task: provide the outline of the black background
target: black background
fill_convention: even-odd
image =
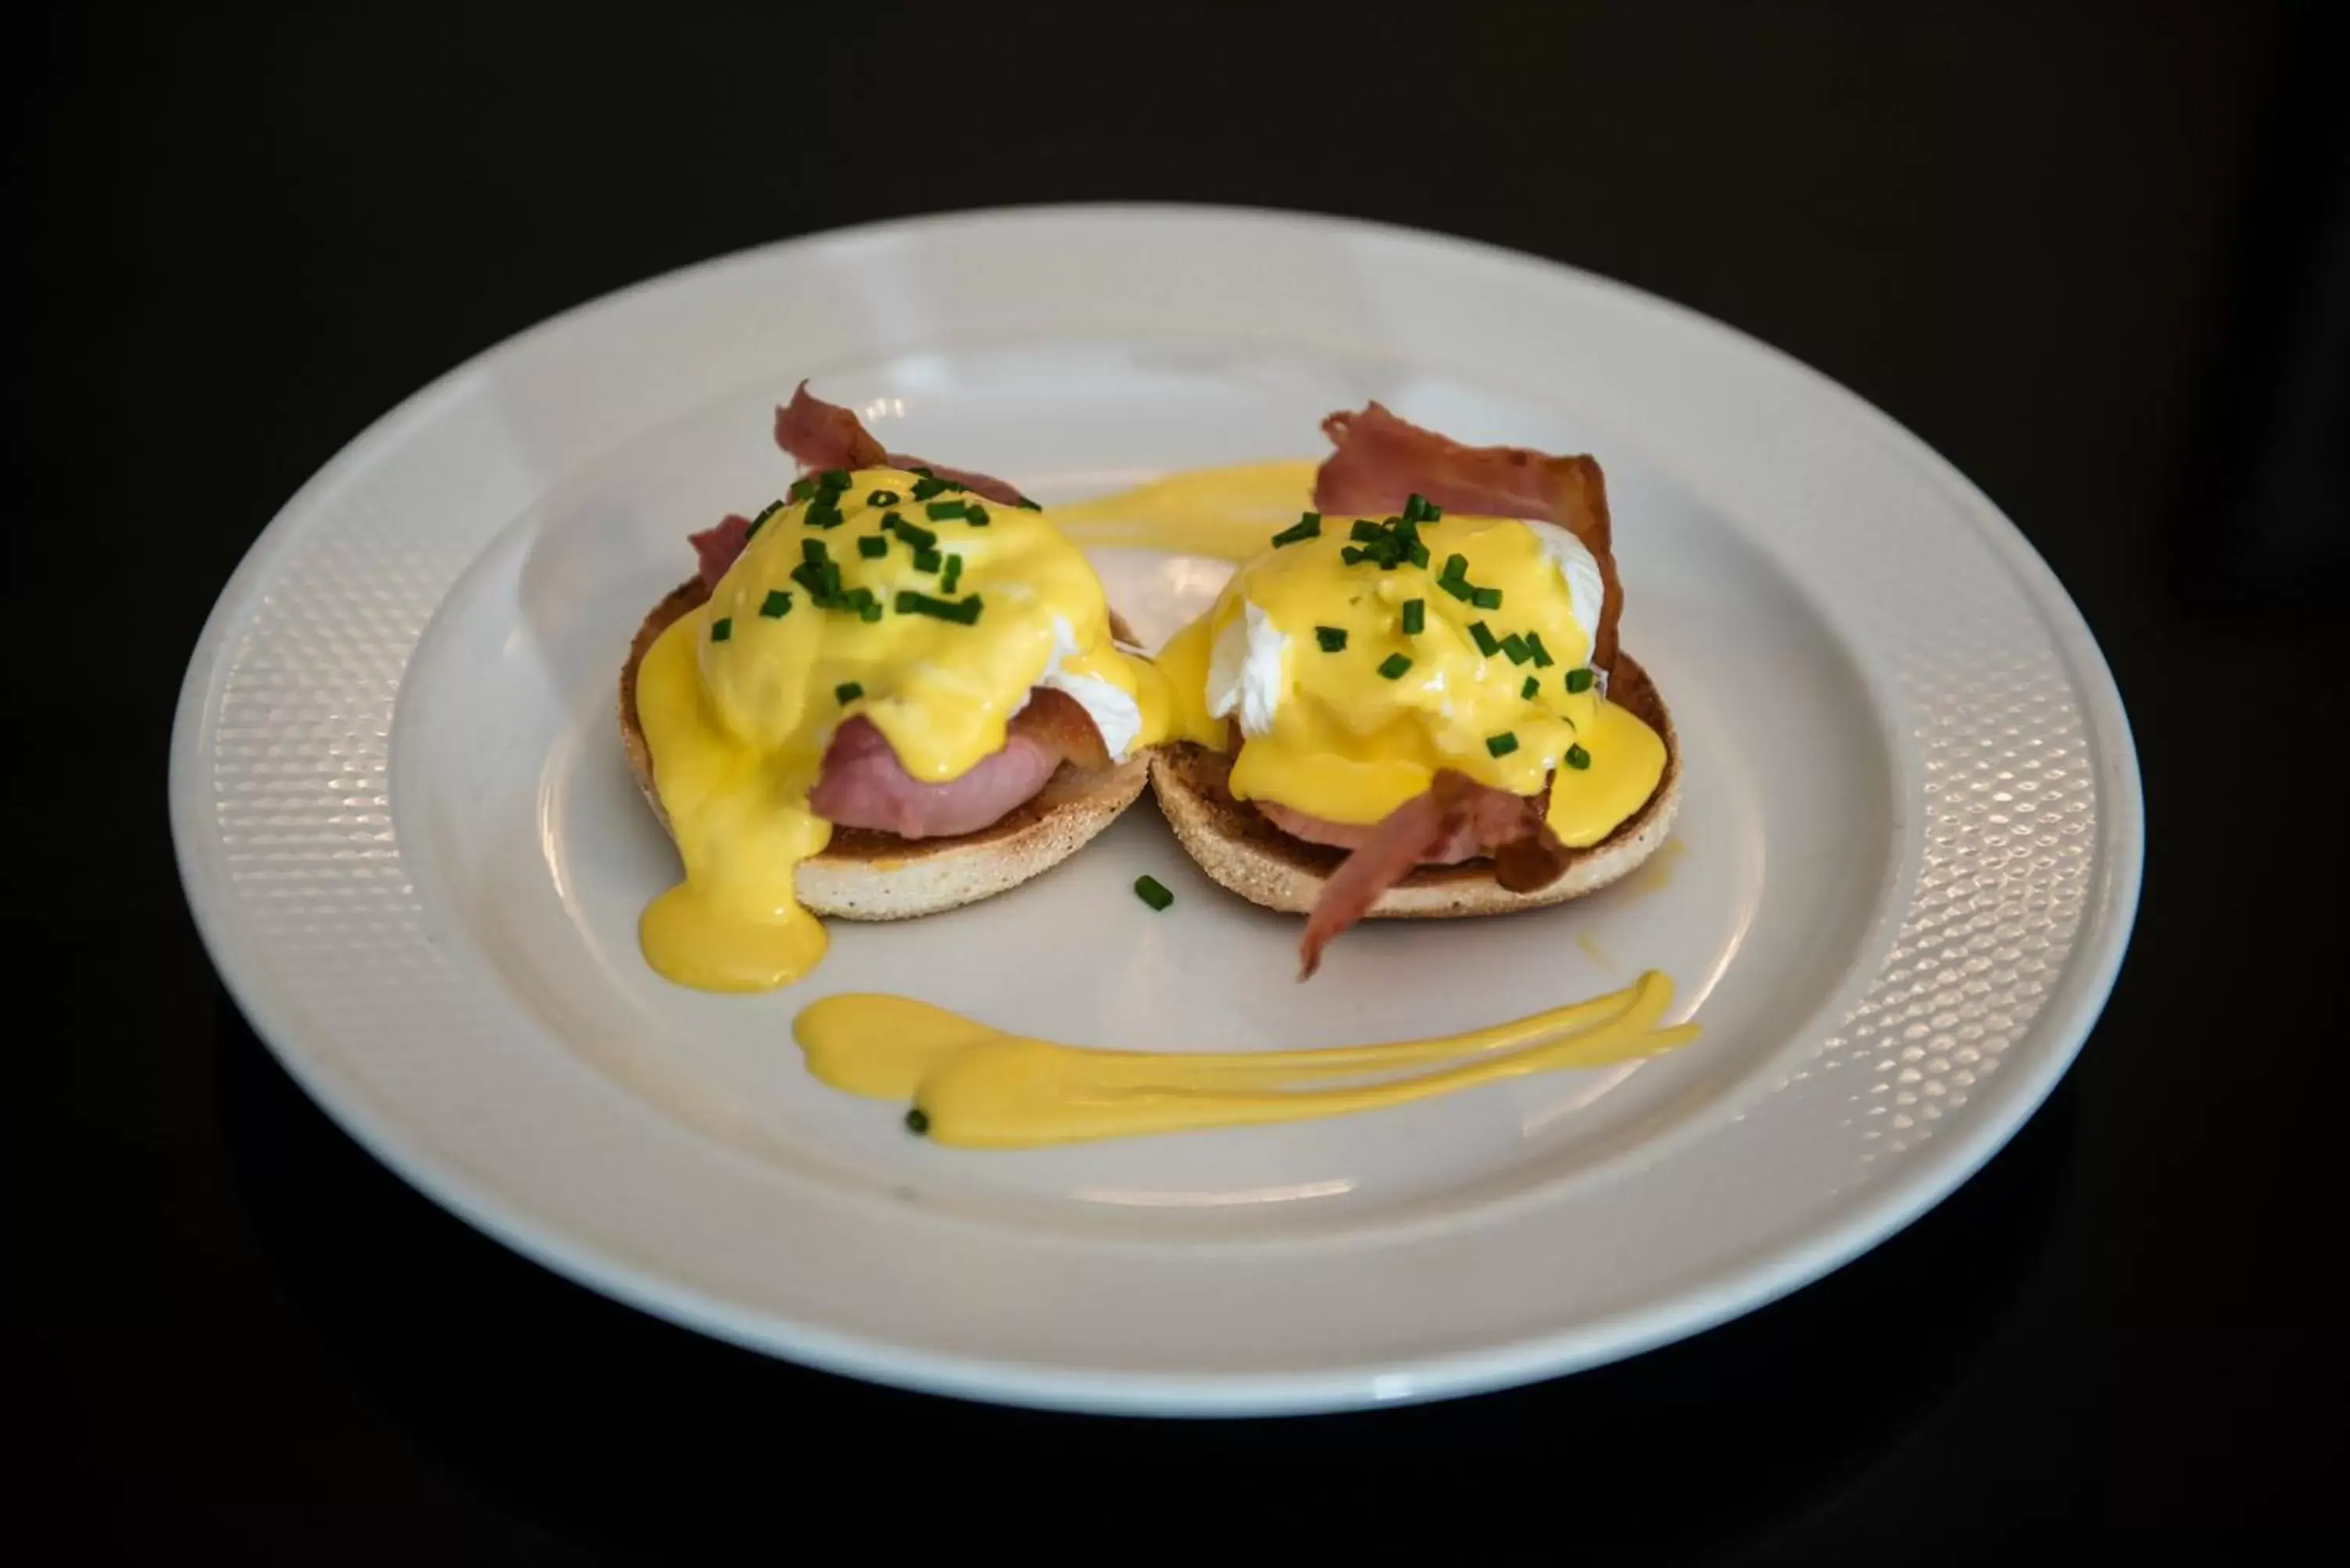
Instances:
[[[3,1555],[27,1562],[648,1561],[806,1550],[809,1529],[845,1522],[873,1546],[961,1552],[987,1538],[1108,1553],[1283,1506],[1327,1541],[1434,1521],[1453,1548],[1507,1532],[1523,1554],[1676,1562],[1976,1561],[2024,1550],[2329,1531],[2341,1459],[2339,811],[2317,751],[2342,711],[2344,249],[2342,7],[2329,5],[1659,3],[1496,8],[1097,4],[978,5],[86,8],[11,25],[8,766],[16,836],[7,1033]],[[1149,1425],[1000,1412],[862,1387],[759,1359],[647,1320],[538,1272],[411,1194],[311,1109],[224,1000],[178,897],[163,811],[164,742],[180,670],[213,595],[274,509],[371,418],[456,361],[563,306],[713,254],[844,223],[955,207],[1100,197],[1216,201],[1335,211],[1451,231],[1577,263],[1704,309],[1810,360],[1918,431],[1998,500],[2060,573],[2101,637],[2137,726],[2153,846],[2134,954],[2079,1065],[2007,1151],[1933,1214],[1825,1282],[1700,1339],[1557,1384],[1442,1407],[1304,1421]],[[1014,1460],[1023,1477],[975,1512],[948,1494]]]

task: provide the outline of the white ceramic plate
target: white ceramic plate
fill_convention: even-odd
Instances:
[[[1716,323],[1590,275],[1461,242],[1335,221],[1209,210],[1098,208],[975,213],[824,235],[707,265],[598,302],[505,343],[417,395],[354,442],[285,507],[225,590],[190,667],[174,734],[171,805],[185,883],[204,936],[244,1010],[295,1076],[354,1137],[427,1193],[532,1258],[655,1314],[797,1360],[895,1383],[1019,1403],[1160,1412],[1293,1411],[1440,1397],[1561,1373],[1688,1334],[1804,1283],[1894,1231],[1963,1180],[2033,1109],[2074,1055],[2116,971],[2139,884],[2142,810],[2125,714],[2090,634],[2046,568],[1984,497],[1913,437],[1817,374]],[[1050,503],[1192,465],[1319,453],[1318,417],[1372,397],[1461,437],[1596,453],[1607,466],[1627,594],[1627,643],[1660,680],[1686,742],[1687,799],[1674,845],[1624,887],[1561,909],[1495,921],[1370,927],[1342,940],[1313,985],[1294,983],[1295,925],[1232,900],[1194,871],[1147,803],[1066,867],[999,900],[913,925],[836,928],[833,954],[809,984],[761,1000],[701,996],[660,982],[635,951],[632,921],[674,861],[629,783],[614,733],[614,676],[640,614],[691,568],[685,534],[775,493],[790,471],[768,441],[772,406],[805,374],[903,447],[1014,477]],[[1653,1064],[1508,1083],[1438,1103],[1333,1122],[1018,1154],[956,1152],[907,1136],[894,1108],[831,1093],[805,1075],[788,1030],[796,1007],[833,990],[898,989],[1032,1033],[1131,1047],[1301,1045],[1443,1033],[1612,988],[1647,966],[1672,973],[1705,1038]],[[1221,581],[1214,563],[1105,552],[1112,596],[1146,631],[1164,632]],[[1147,870],[1178,895],[1156,916],[1128,889]]]

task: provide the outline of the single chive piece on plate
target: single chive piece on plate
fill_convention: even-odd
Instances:
[[[1538,694],[1540,688],[1539,680],[1530,674],[1525,679],[1521,690],[1522,699],[1531,701]]]
[[[844,706],[860,697],[863,693],[861,683],[854,681],[843,682],[836,687],[834,694],[837,702]]]
[[[859,536],[857,542],[858,553],[863,558],[877,559],[887,556],[889,546],[888,540],[879,535]]]
[[[918,1137],[927,1135],[931,1123],[927,1115],[919,1106],[909,1109],[905,1114],[904,1124],[909,1132]]]
[[[1321,519],[1319,513],[1310,512],[1303,513],[1298,522],[1273,535],[1271,541],[1274,546],[1278,547],[1305,541],[1319,536]]]
[[[792,603],[792,598],[789,593],[780,590],[770,590],[764,597],[759,612],[762,617],[768,618],[779,618],[788,613]]]
[[[1591,764],[1590,753],[1579,744],[1571,744],[1566,753],[1565,760],[1569,767],[1578,770],[1587,770]]]
[[[719,618],[712,623],[710,630],[711,640],[714,642],[723,642],[731,639],[732,623],[731,618]]]
[[[1413,636],[1420,634],[1424,629],[1425,611],[1424,600],[1413,599],[1405,602],[1401,607],[1401,630],[1405,635]]]
[[[1173,893],[1154,878],[1147,874],[1139,877],[1134,884],[1134,891],[1140,899],[1154,910],[1165,911],[1174,900]]]
[[[1315,629],[1315,634],[1321,649],[1326,652],[1336,652],[1345,649],[1347,640],[1347,632],[1343,628],[1317,626]]]
[[[1493,635],[1483,621],[1471,623],[1468,630],[1482,656],[1490,658],[1501,651],[1503,644]]]
[[[1402,677],[1412,666],[1412,659],[1400,652],[1391,655],[1378,667],[1378,674],[1389,680],[1394,680]]]
[[[1593,670],[1586,667],[1568,670],[1565,678],[1565,690],[1570,693],[1579,694],[1591,689],[1594,683]]]
[[[1490,755],[1498,758],[1513,753],[1518,749],[1518,741],[1512,732],[1504,732],[1487,737],[1485,744]]]

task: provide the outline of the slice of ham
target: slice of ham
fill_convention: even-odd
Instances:
[[[1026,500],[1014,485],[988,475],[943,467],[909,454],[889,452],[862,425],[851,410],[813,397],[803,380],[789,404],[777,409],[774,434],[778,446],[809,470],[838,469],[848,470],[883,466],[903,469],[927,468],[937,477],[953,483],[1002,504],[1019,505]]]
[[[1612,674],[1623,594],[1612,554],[1611,524],[1600,465],[1587,456],[1555,456],[1519,447],[1470,447],[1399,418],[1375,400],[1360,410],[1334,412],[1322,426],[1336,449],[1317,472],[1314,498],[1316,510],[1335,515],[1395,514],[1415,492],[1453,513],[1544,521],[1570,529],[1591,553],[1599,567],[1605,589],[1599,626],[1592,629],[1594,666]]]
[[[864,427],[851,410],[814,398],[803,380],[789,404],[777,408],[774,432],[776,444],[807,471],[888,466],[900,469],[927,468],[935,475],[1003,505],[1027,504],[1016,487],[993,476],[935,465],[911,455],[889,452]],[[740,556],[751,535],[750,518],[731,514],[713,527],[691,535],[703,584],[712,589]]]
[[[860,715],[846,722],[835,732],[809,802],[816,814],[837,826],[885,831],[910,839],[962,835],[987,827],[1037,794],[1065,760],[1087,768],[1106,765],[1108,757],[1097,731],[1082,706],[1063,691],[1039,689],[1007,727],[1006,744],[953,780],[940,784],[921,783],[907,773],[879,728]]]
[[[1423,864],[1449,863],[1483,853],[1494,857],[1496,880],[1509,890],[1525,892],[1548,885],[1565,870],[1567,852],[1544,823],[1544,795],[1523,796],[1483,784],[1452,770],[1440,770],[1428,791],[1407,801],[1372,827],[1344,830],[1360,836],[1348,856],[1325,883],[1300,943],[1301,980],[1314,975],[1326,945],[1364,917],[1381,896]],[[1269,810],[1268,818],[1294,832]],[[1340,825],[1318,824],[1326,830]]]

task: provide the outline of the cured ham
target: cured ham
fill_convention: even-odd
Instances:
[[[1381,896],[1424,863],[1471,857],[1451,852],[1469,845],[1494,857],[1496,880],[1513,891],[1531,891],[1553,882],[1565,868],[1566,852],[1542,820],[1542,796],[1521,796],[1483,784],[1450,769],[1438,771],[1429,790],[1407,801],[1369,829],[1357,829],[1362,838],[1325,884],[1300,942],[1301,979],[1312,976],[1326,944],[1363,918]]]
[[[879,728],[861,715],[848,720],[834,733],[809,803],[816,814],[837,826],[886,831],[909,839],[956,836],[983,829],[1036,794],[1065,760],[1090,768],[1106,764],[1108,756],[1091,719],[1075,700],[1057,691],[1039,689],[1007,727],[1006,744],[951,781],[929,784],[908,774]]]

